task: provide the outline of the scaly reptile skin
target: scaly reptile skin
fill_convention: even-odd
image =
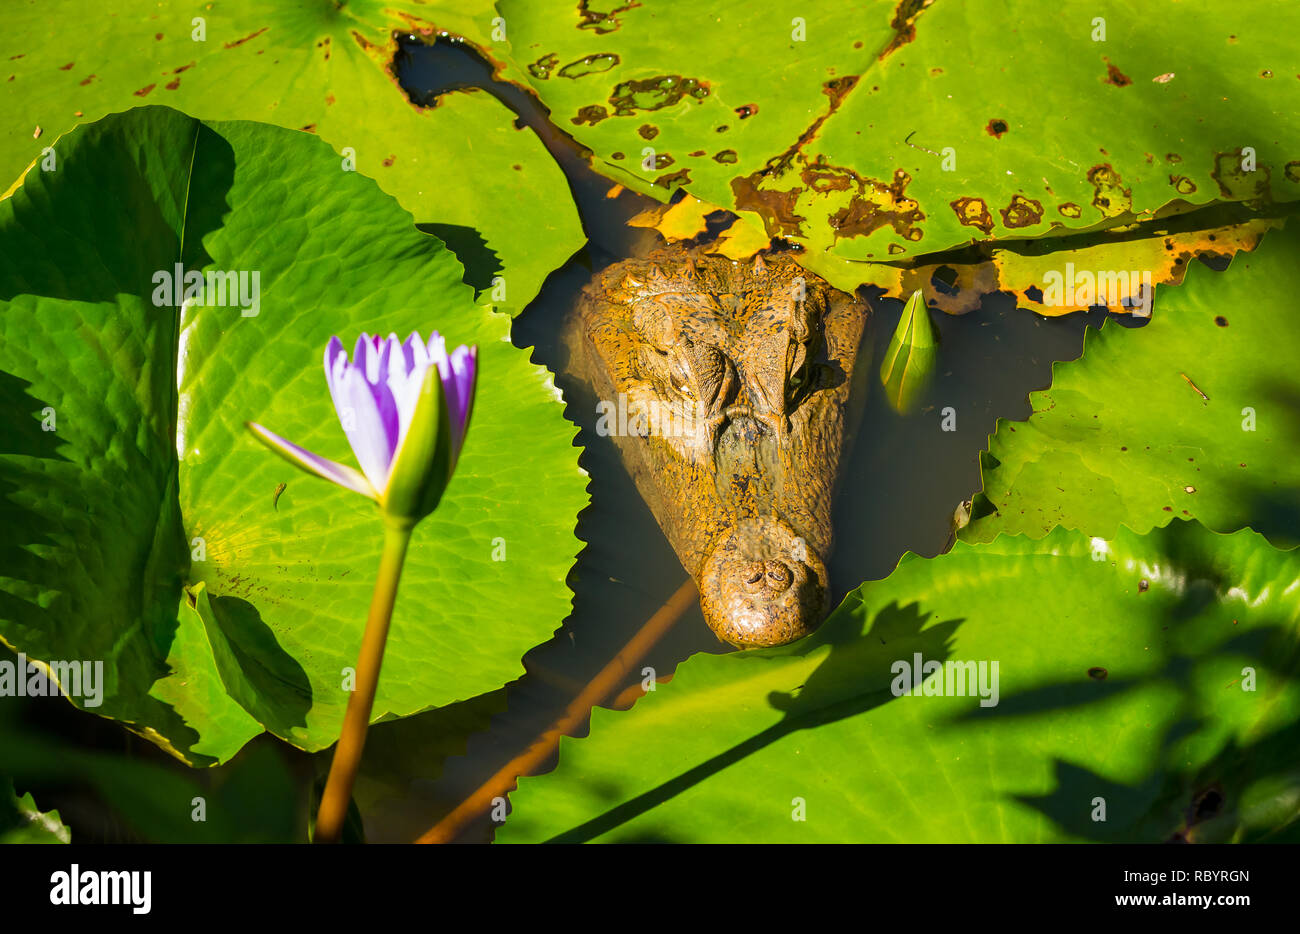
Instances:
[[[761,255],[746,264],[672,247],[606,268],[584,290],[579,302],[587,373],[602,403],[599,431],[615,434],[625,464],[681,561],[698,585],[705,619],[721,640],[741,647],[785,644],[812,632],[827,610],[826,559],[832,546],[831,507],[845,445],[846,411],[853,396],[857,357],[869,309],[782,255]]]

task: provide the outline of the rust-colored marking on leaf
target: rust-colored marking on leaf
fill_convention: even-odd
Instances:
[[[723,164],[735,164],[738,160],[738,155],[735,150],[728,149],[717,152],[713,157],[714,161]]]
[[[900,0],[890,24],[895,33],[876,58],[879,61],[883,60],[898,49],[914,40],[916,36],[915,23],[918,17],[934,0]]]
[[[684,186],[690,184],[691,180],[688,168],[682,168],[679,171],[661,176],[654,180],[654,185],[670,189],[676,187]]]
[[[745,177],[733,179],[731,185],[738,209],[754,211],[762,217],[767,236],[802,236],[802,226],[808,219],[796,213],[799,191],[798,187],[787,191],[761,190],[758,186],[764,177],[761,170]]]
[[[164,37],[164,33],[158,32],[160,33],[155,33],[154,37],[156,41],[161,41]]]
[[[70,62],[62,66],[60,66],[59,70],[67,71],[74,67],[75,62]]]
[[[177,90],[182,80],[178,77],[172,80],[165,85],[165,89],[172,90]]]
[[[558,64],[558,56],[554,53],[548,53],[528,65],[527,68],[531,75],[539,80],[548,80],[551,72]]]
[[[896,170],[891,183],[861,177],[844,168],[857,181],[858,189],[847,206],[828,218],[828,223],[836,232],[836,240],[868,235],[888,225],[900,236],[910,241],[920,240],[924,234],[918,225],[925,217],[916,201],[906,197],[906,188],[912,178],[902,169]]]
[[[581,108],[575,117],[571,118],[571,122],[575,125],[587,124],[594,126],[602,120],[606,119],[609,115],[604,106],[600,105],[590,105]]]
[[[1170,183],[1179,194],[1189,195],[1194,193],[1198,190],[1196,184],[1188,177],[1181,175],[1174,175],[1169,175]]]
[[[606,72],[620,64],[621,58],[616,53],[594,53],[569,63],[558,70],[557,75],[568,79],[575,80],[591,74]]]
[[[327,94],[325,99],[325,103],[329,106],[334,104],[336,100],[335,95],[332,93]]]
[[[165,74],[178,75],[195,66],[196,61],[192,60],[187,64],[180,66]]]
[[[578,12],[580,19],[577,28],[581,30],[589,29],[599,34],[605,34],[618,30],[622,24],[617,15],[640,7],[642,3],[632,0],[607,12],[594,11],[590,9],[591,0],[579,0],[578,7]]]
[[[1077,219],[1081,217],[1081,208],[1078,204],[1071,202],[1066,202],[1058,205],[1058,211],[1064,216],[1071,219]]]
[[[739,119],[743,120],[752,116],[758,112],[758,106],[755,104],[747,104],[737,108],[733,111],[738,115]]]
[[[1092,203],[1105,217],[1110,218],[1124,214],[1132,208],[1131,190],[1122,186],[1120,174],[1109,164],[1101,164],[1092,167],[1087,174],[1087,179],[1094,187],[1094,196]]]
[[[982,230],[985,235],[991,234],[994,222],[986,203],[983,199],[974,197],[963,197],[949,203],[960,223],[965,226],[972,226]]]
[[[1284,168],[1284,174],[1287,179],[1294,183],[1300,183],[1300,160],[1287,162]]]
[[[385,167],[391,167],[394,163],[396,158],[396,154],[390,154],[387,158],[383,160],[382,165]]]
[[[1003,120],[994,118],[990,120],[985,129],[987,133],[995,138],[1001,138],[1009,129],[1008,124]]]
[[[268,27],[263,27],[242,38],[224,44],[224,49],[231,49],[240,46],[267,31]],[[354,29],[353,36],[359,36]]]
[[[156,85],[154,84],[150,84],[133,92],[134,96],[143,97],[147,96],[152,91]]]
[[[1012,229],[1034,226],[1042,221],[1043,211],[1041,202],[1028,198],[1018,193],[1012,196],[1011,201],[1006,209],[999,209],[1005,226]]]
[[[316,132],[316,123],[312,123],[303,126],[299,128],[301,132],[314,133]]]
[[[655,138],[659,132],[659,128],[649,124],[645,124],[638,128],[638,134],[643,138],[647,140]]]
[[[1110,84],[1117,87],[1125,87],[1133,83],[1130,79],[1112,63],[1107,62],[1107,77],[1104,83]]]
[[[676,75],[660,75],[650,78],[624,81],[616,85],[608,100],[614,116],[630,116],[639,111],[657,111],[676,104],[686,97],[701,100],[710,94],[709,85],[704,80]]]
[[[1218,185],[1222,197],[1235,200],[1271,199],[1271,168],[1266,165],[1258,165],[1251,171],[1247,171],[1242,167],[1243,150],[1239,149],[1228,152],[1221,152],[1214,155],[1215,168],[1210,173]]]
[[[96,79],[97,75],[95,74],[91,74],[78,83],[82,86],[88,85]]]

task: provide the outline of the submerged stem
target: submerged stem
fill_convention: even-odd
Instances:
[[[410,538],[413,523],[386,518],[383,550],[357,664],[355,689],[348,701],[343,725],[317,815],[313,841],[323,843],[339,842],[361,758],[376,692],[383,655],[403,564]]]

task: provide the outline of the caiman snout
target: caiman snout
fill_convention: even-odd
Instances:
[[[821,619],[825,602],[826,572],[822,558],[814,553],[789,525],[774,517],[744,518],[724,534],[704,562],[699,577],[702,609],[707,623],[722,640],[739,647],[771,646],[787,643],[811,633]]]

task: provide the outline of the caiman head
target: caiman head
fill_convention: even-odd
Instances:
[[[597,433],[614,435],[637,486],[699,590],[705,619],[720,639],[737,646],[779,645],[811,633],[827,611],[827,558],[832,544],[831,509],[844,442],[846,417],[867,308],[782,255],[761,256],[747,263],[672,248],[606,268],[584,291],[581,305],[588,369],[599,399]]]

